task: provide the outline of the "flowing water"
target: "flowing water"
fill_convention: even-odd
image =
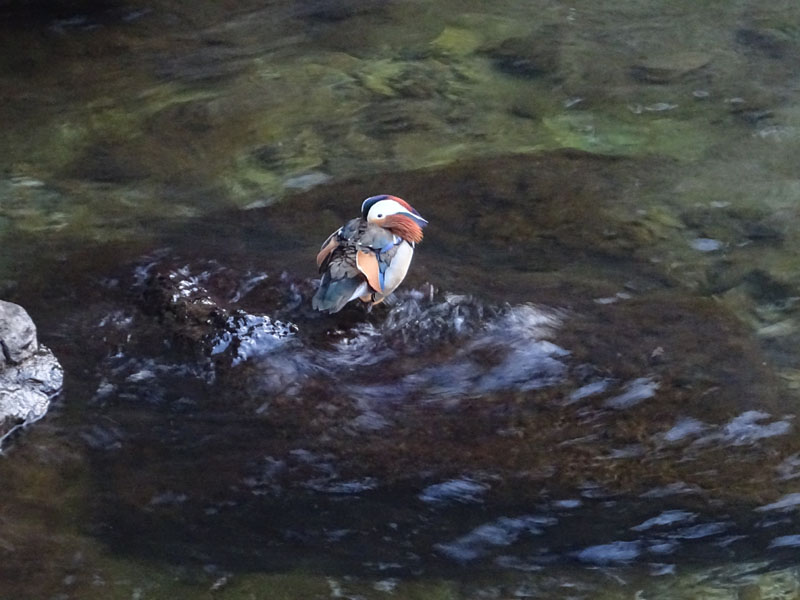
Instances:
[[[5,441],[0,461],[0,599],[335,598],[797,598],[800,594],[800,437],[797,430],[800,371],[798,200],[800,7],[789,1],[646,2],[282,0],[254,2],[0,2],[0,297],[25,305],[66,370],[66,385],[46,418]],[[318,245],[376,192],[406,197],[430,222],[405,284],[386,305],[323,316],[310,310]]]

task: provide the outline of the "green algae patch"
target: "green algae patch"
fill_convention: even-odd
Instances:
[[[438,53],[449,56],[465,56],[473,53],[480,47],[482,41],[478,34],[469,29],[450,26],[446,26],[442,31],[431,43],[431,48]]]
[[[543,124],[551,133],[557,145],[561,147],[578,149],[599,154],[611,154],[630,155],[642,150],[646,142],[646,137],[641,129],[629,124],[611,121],[598,121],[593,114],[579,113],[573,113],[543,118]]]
[[[712,142],[713,138],[699,130],[694,123],[665,118],[650,118],[643,116],[637,118],[619,119],[606,115],[600,115],[590,112],[577,111],[543,118],[542,123],[552,136],[557,147],[572,148],[600,154],[631,156],[653,154],[658,154],[685,160],[695,160],[703,155]]]
[[[332,593],[328,579],[321,575],[299,572],[293,573],[257,574],[205,571],[195,567],[167,566],[98,556],[97,576],[103,584],[85,584],[79,587],[81,597],[90,600],[127,600],[133,596],[158,600],[187,600],[201,598],[228,600],[321,600],[330,598]]]

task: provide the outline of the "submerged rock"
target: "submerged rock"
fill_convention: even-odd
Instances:
[[[560,49],[558,32],[554,29],[529,37],[517,37],[509,38],[498,44],[484,49],[484,53],[491,58],[495,67],[502,72],[519,77],[532,78],[554,74],[558,71],[560,59]]]
[[[630,69],[630,74],[633,79],[645,83],[665,84],[673,82],[690,74],[695,73],[706,66],[711,62],[711,58],[707,53],[686,51],[648,57],[632,65]]]
[[[165,327],[170,338],[180,347],[206,356],[229,357],[234,365],[258,353],[266,346],[272,348],[277,341],[290,336],[296,331],[296,325],[272,319],[265,315],[254,315],[235,307],[235,300],[244,293],[242,286],[254,287],[268,277],[258,274],[237,288],[230,289],[226,269],[204,270],[197,274],[192,272],[186,267],[160,265],[150,273],[143,272],[142,304],[146,312],[157,315]],[[215,294],[209,291],[206,286],[215,287]],[[231,297],[225,298],[226,292]]]
[[[63,381],[63,370],[52,352],[47,348],[38,344],[35,325],[28,314],[21,306],[0,300],[0,394],[0,445],[12,430],[41,418],[47,411],[51,398],[60,391]]]
[[[432,49],[438,54],[445,56],[455,56],[462,57],[473,53],[480,46],[480,38],[478,34],[469,29],[449,26],[446,26],[439,35],[430,44]]]
[[[752,51],[763,55],[772,59],[783,59],[792,52],[791,38],[783,32],[777,29],[773,29],[741,28],[735,32],[735,40],[737,44],[747,51]]]

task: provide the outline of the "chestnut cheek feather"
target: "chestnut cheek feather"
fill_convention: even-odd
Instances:
[[[423,237],[423,230],[411,219],[401,215],[390,215],[381,220],[383,221],[377,223],[391,232],[409,242],[418,243],[422,241]]]

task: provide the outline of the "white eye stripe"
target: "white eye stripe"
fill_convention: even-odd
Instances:
[[[386,199],[388,200],[381,200],[371,207],[369,213],[369,217],[373,219],[381,219],[397,213],[403,212],[407,209],[396,201]]]

